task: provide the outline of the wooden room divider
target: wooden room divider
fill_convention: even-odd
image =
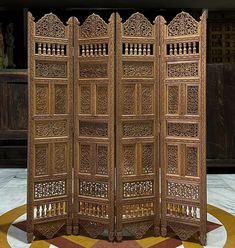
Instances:
[[[143,14],[134,13],[124,23],[118,13],[113,13],[107,24],[99,15],[91,14],[81,25],[76,17],[71,17],[65,26],[52,12],[35,22],[30,12],[28,16],[29,115],[28,162],[28,197],[27,224],[28,240],[32,241],[34,235],[42,235],[47,238],[51,238],[65,226],[68,234],[78,234],[84,231],[93,238],[107,234],[111,242],[116,238],[119,242],[127,233],[137,239],[143,237],[152,228],[155,236],[166,235],[169,226],[183,241],[199,231],[201,244],[206,243],[206,176],[205,153],[205,110],[206,24],[207,13],[204,11],[199,22],[187,13],[180,12],[168,25],[162,16],[158,16],[152,24]]]

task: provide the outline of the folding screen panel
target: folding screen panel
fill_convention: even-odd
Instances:
[[[204,245],[206,234],[206,176],[205,153],[205,74],[206,65],[205,63],[206,51],[206,12],[204,12],[199,23],[187,13],[181,12],[167,25],[161,20],[161,65],[160,69],[161,73],[161,91],[160,95],[163,97],[161,101],[161,153],[163,156],[161,160],[162,170],[161,208],[162,212],[161,219],[161,233],[165,237],[167,226],[170,226],[181,239],[187,239],[195,233],[199,231],[201,241]]]
[[[75,72],[74,91],[75,95],[74,102],[75,130],[74,153],[75,151],[74,164],[74,176],[75,180],[74,197],[74,231],[78,234],[78,227],[83,228],[90,236],[95,238],[103,233],[105,229],[109,231],[109,239],[113,241],[114,235],[114,196],[115,192],[114,167],[114,144],[115,140],[114,125],[115,106],[114,99],[114,14],[111,16],[108,24],[96,14],[91,14],[80,27],[78,23],[75,26]]]
[[[29,131],[28,150],[29,162],[28,191],[28,209],[27,213],[28,229],[28,237],[29,241],[33,239],[33,233],[39,233],[47,238],[51,238],[62,226],[66,225],[68,233],[71,233],[72,221],[71,214],[72,194],[72,186],[71,182],[72,176],[72,129],[72,108],[73,104],[72,97],[73,74],[72,47],[73,36],[72,17],[66,26],[52,13],[44,16],[35,23],[32,16],[29,12],[28,19],[28,45],[29,58],[28,62],[29,68]]]
[[[140,238],[153,226],[157,236],[159,232],[159,176],[158,172],[159,168],[158,152],[159,132],[159,123],[158,64],[158,51],[156,48],[156,41],[158,37],[157,29],[158,25],[152,25],[148,19],[143,15],[139,13],[134,13],[126,22],[122,23],[119,15],[117,13],[116,32],[116,82],[116,141],[117,191],[116,213],[117,217],[117,239],[121,240],[125,229],[132,237]]]

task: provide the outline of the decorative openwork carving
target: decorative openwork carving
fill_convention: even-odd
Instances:
[[[36,114],[48,114],[49,110],[48,102],[49,100],[49,90],[48,85],[44,85],[42,84],[40,85],[36,85],[36,97],[35,95],[36,101],[35,105],[36,107]]]
[[[81,98],[80,96],[81,108],[80,106],[81,110],[81,114],[90,114],[91,112],[91,87],[87,85],[85,86],[81,86]]]
[[[178,146],[176,145],[168,145],[167,148],[167,159],[168,157],[167,172],[170,174],[178,174]]]
[[[169,136],[184,137],[197,137],[198,135],[198,125],[195,123],[177,123],[169,122],[168,125],[168,134]]]
[[[135,174],[135,162],[136,152],[135,145],[124,145],[123,148],[123,174],[126,175],[131,175]]]
[[[34,186],[35,190],[35,194],[34,197],[37,199],[41,198],[54,197],[61,196],[66,194],[66,181],[62,180],[59,180],[57,181],[39,182],[34,184],[36,185]]]
[[[101,17],[95,14],[93,14],[89,16],[81,26],[80,29],[80,36],[83,38],[89,38],[104,37],[108,36],[108,29],[107,25]]]
[[[123,86],[123,96],[122,111],[124,115],[130,115],[135,113],[135,85],[126,85],[128,86]]]
[[[91,221],[89,221],[81,220],[79,223],[86,231],[89,235],[89,236],[93,238],[97,238],[100,234],[101,235],[105,228],[106,227],[102,224],[97,222]]]
[[[82,173],[90,173],[91,171],[91,160],[90,162],[91,156],[91,149],[89,144],[81,144],[80,147],[80,167],[79,171]]]
[[[153,224],[154,223],[150,222],[145,221],[147,222],[142,222],[130,224],[126,225],[125,228],[129,233],[138,239],[141,239],[143,236],[149,229]]]
[[[145,77],[150,78],[148,77],[153,77],[153,63],[151,62],[123,62],[123,73],[124,77],[129,78],[141,78]]]
[[[108,147],[106,146],[98,145],[97,148],[97,174],[106,175],[108,174]]]
[[[48,146],[45,144],[41,145],[36,145],[35,150],[35,175],[38,176],[45,175],[47,174],[48,166],[48,159],[47,161],[48,155]]]
[[[80,77],[83,78],[106,78],[108,74],[107,73],[107,64],[105,63],[98,63],[100,64],[93,63],[87,64],[89,63],[80,63]]]
[[[67,67],[66,63],[62,62],[54,62],[40,61],[36,61],[35,75],[36,77],[49,78],[63,78],[67,77]]]
[[[153,194],[153,181],[147,180],[149,181],[143,181],[127,182],[123,183],[123,196],[126,198],[137,197],[148,196]]]
[[[197,147],[186,147],[186,175],[189,176],[198,176],[198,151]]]
[[[90,122],[80,121],[80,125],[79,129],[80,133],[81,136],[96,137],[106,137],[108,134],[108,127],[107,123],[94,122]]]
[[[48,37],[61,38],[65,38],[66,33],[65,28],[65,27],[58,17],[55,15],[51,13],[44,15],[40,20],[35,23],[35,29],[36,36]]]
[[[141,92],[142,90],[141,94],[142,104],[141,106],[142,114],[152,114],[153,112],[153,86],[142,85]]]
[[[108,112],[108,86],[97,86],[97,90],[96,107],[96,113],[99,114],[107,114]]]
[[[153,169],[154,155],[154,149],[153,144],[143,144],[142,147],[142,173],[144,174],[153,173]]]
[[[124,123],[123,126],[123,136],[126,137],[133,137],[152,136],[153,134],[153,122],[151,121],[146,121],[144,122],[132,122]]]
[[[192,63],[187,62],[185,63],[176,63],[168,64],[168,71],[167,73],[168,77],[176,78],[189,77],[198,77],[199,70],[197,62],[192,62]]]
[[[167,188],[168,196],[170,196],[176,198],[187,199],[198,200],[199,198],[199,185],[190,184],[186,183],[181,183],[170,181],[167,184]]]
[[[80,201],[79,204],[79,214],[81,214],[87,216],[92,216],[100,218],[108,219],[109,215],[108,214],[108,205],[104,204],[91,203],[89,202]]]
[[[171,114],[178,114],[179,104],[179,86],[175,85],[173,86],[168,86],[168,113]]]
[[[95,197],[100,198],[107,198],[108,196],[108,184],[105,182],[95,182],[87,181],[83,180],[85,181],[80,181],[80,192],[79,190],[80,195],[87,196]]]
[[[67,144],[65,143],[55,143],[55,173],[63,173],[67,172]]]
[[[176,36],[193,35],[197,35],[198,33],[198,23],[192,16],[185,12],[180,12],[182,13],[177,14],[175,18],[169,23],[168,28],[168,35],[171,36]]]
[[[148,203],[143,203],[131,204],[123,205],[122,212],[122,218],[125,219],[131,219],[141,217],[149,216],[154,215],[154,203],[152,202],[146,202]]]
[[[197,115],[198,113],[198,109],[199,91],[198,86],[188,86],[187,89],[187,112],[188,114]]]
[[[55,114],[65,114],[67,111],[67,86],[65,85],[55,85]]]
[[[123,25],[123,35],[125,36],[144,37],[149,37],[153,36],[153,26],[146,17],[142,14],[137,12],[137,13],[132,14],[128,19]]]
[[[61,136],[66,136],[67,134],[67,121],[65,120],[59,120],[57,121],[37,121],[35,124],[35,133],[36,137],[44,137]]]

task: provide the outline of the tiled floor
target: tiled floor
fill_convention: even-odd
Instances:
[[[27,169],[0,169],[0,215],[12,209],[22,205],[26,203],[27,189]],[[208,191],[208,203],[212,205],[216,206],[234,215],[235,217],[235,174],[222,174],[214,175],[207,175]],[[210,247],[222,247],[226,239],[226,231],[222,227],[216,231],[212,234],[209,233],[207,238],[208,240],[208,244],[216,244],[216,246],[207,246]],[[14,244],[19,243],[19,246],[12,245],[12,247],[30,247],[26,243],[21,240],[26,240],[25,233],[22,232],[23,237],[17,237],[22,234],[19,230],[15,231],[14,227],[11,227],[9,231],[11,234],[9,238],[8,238],[11,245]],[[210,221],[213,221],[213,217],[215,220],[215,222],[219,223],[214,217],[210,215],[209,216]],[[25,215],[20,217],[25,220]],[[221,237],[222,233],[223,233],[224,238]],[[216,232],[220,232],[217,236]],[[214,239],[219,238],[216,240]]]

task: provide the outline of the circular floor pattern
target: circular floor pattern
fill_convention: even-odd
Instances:
[[[186,242],[183,242],[176,238],[150,237],[139,240],[130,240],[119,243],[111,243],[103,240],[93,239],[82,236],[65,236],[59,237],[49,240],[41,240],[35,241],[31,244],[27,244],[26,239],[25,225],[26,211],[26,205],[23,205],[12,210],[0,216],[0,248],[57,248],[55,247],[64,248],[110,248],[114,247],[119,248],[198,248],[202,246],[193,239]],[[228,213],[223,210],[211,205],[208,205],[208,220],[207,247],[214,248],[235,248],[235,216]]]

